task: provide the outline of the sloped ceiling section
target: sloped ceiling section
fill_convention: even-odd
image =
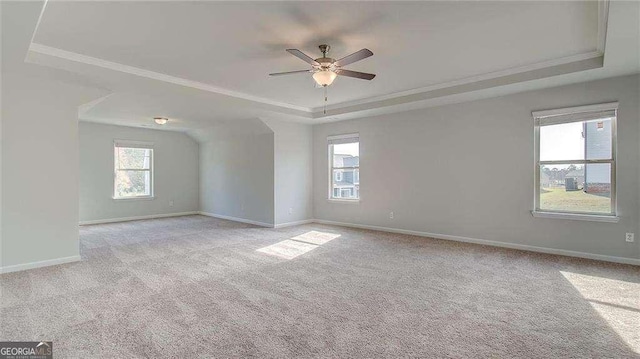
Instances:
[[[27,56],[27,61],[60,68],[92,78],[115,92],[113,96],[87,108],[83,115],[88,120],[132,123],[132,119],[170,113],[177,118],[174,129],[183,130],[207,125],[207,121],[268,117],[312,123],[317,123],[405,110],[448,101],[495,95],[524,88],[520,84],[528,83],[546,86],[544,80],[566,77],[571,81],[580,81],[569,74],[585,73],[606,66],[610,11],[623,18],[631,5],[608,1],[586,2],[381,2],[377,3],[347,2],[339,4],[328,2],[72,2],[50,0],[46,3]],[[338,58],[362,48],[372,49],[374,56],[349,66],[353,70],[377,73],[377,77],[371,82],[339,77],[329,89],[329,103],[325,115],[322,90],[314,87],[309,75],[270,78],[267,73],[303,69],[307,65],[284,51],[288,48],[298,48],[313,56],[320,56],[316,46],[323,43],[332,45],[330,56]],[[637,39],[638,29],[627,30]],[[632,72],[630,68],[619,68],[618,72]]]

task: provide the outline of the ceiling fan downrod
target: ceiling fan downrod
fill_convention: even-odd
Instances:
[[[328,57],[326,56],[330,49],[330,46],[325,44],[321,44],[323,45],[319,45],[319,48],[323,55],[323,59],[324,58]]]

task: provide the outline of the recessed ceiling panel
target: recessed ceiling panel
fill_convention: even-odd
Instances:
[[[307,64],[285,52],[286,48],[297,48],[314,57],[321,57],[317,45],[324,43],[331,45],[331,57],[338,58],[363,48],[371,49],[375,56],[348,66],[349,69],[378,74],[372,82],[339,77],[329,89],[329,99],[332,104],[385,95],[589,52],[596,50],[598,31],[598,9],[595,2],[296,2],[67,2],[49,1],[34,39],[35,43],[228,89],[281,102],[307,107],[321,107],[323,99],[322,90],[316,88],[309,74],[269,77],[268,73],[306,69]]]

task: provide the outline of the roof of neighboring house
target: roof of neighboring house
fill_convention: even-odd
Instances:
[[[575,170],[568,172],[565,176],[565,178],[570,177],[584,177],[584,170]]]
[[[335,181],[333,182],[334,186],[339,187],[353,187],[356,185],[352,182],[346,181],[342,180],[344,181]]]
[[[359,164],[359,156],[354,156],[342,154],[334,154],[335,157],[338,157],[335,164],[340,167],[345,166],[345,167],[358,166]]]

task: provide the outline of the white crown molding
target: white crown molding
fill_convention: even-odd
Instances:
[[[479,75],[395,93],[339,103],[327,107],[329,114],[323,114],[323,107],[307,107],[286,103],[227,89],[209,84],[169,75],[136,67],[113,62],[40,44],[34,42],[40,21],[44,13],[48,0],[45,0],[40,16],[32,37],[29,52],[44,55],[93,66],[201,90],[290,110],[295,110],[310,115],[311,119],[322,120],[345,114],[394,106],[485,89],[520,82],[528,81],[603,66],[609,13],[609,0],[598,0],[597,38],[594,51]],[[601,59],[599,64],[594,61],[589,65],[585,65],[588,61]]]
[[[331,112],[350,107],[357,106],[398,99],[405,97],[427,94],[435,91],[449,89],[466,85],[508,77],[567,65],[576,64],[586,61],[603,57],[603,53],[599,51],[593,51],[591,52],[565,57],[537,63],[498,71],[465,78],[447,82],[414,89],[390,94],[352,101],[344,102],[327,107],[327,112]],[[323,112],[323,107],[317,107],[313,109],[314,114],[319,114],[313,118],[326,117],[321,115]],[[331,116],[331,113],[326,116]]]
[[[602,67],[602,61],[596,61],[603,58],[603,53],[595,51],[490,73],[405,91],[353,101],[345,102],[328,107],[328,114],[323,114],[322,108],[309,108],[288,104],[229,90],[203,83],[104,60],[35,43],[31,43],[30,52],[125,73],[192,88],[270,105],[284,109],[296,110],[310,115],[312,119],[324,119],[338,115],[383,107],[387,107],[457,94],[509,84],[521,81],[527,81],[591,68]],[[594,63],[584,67],[589,60]]]
[[[604,54],[606,45],[606,37],[608,25],[609,9],[609,0],[598,0],[598,17],[597,40],[597,51],[598,51]]]
[[[327,106],[326,110],[331,111],[338,110],[347,107],[372,103],[421,94],[453,87],[471,84],[477,82],[485,81],[554,67],[576,63],[600,57],[604,57],[605,52],[610,0],[598,0],[598,16],[596,46],[596,50],[589,52],[560,58],[508,69],[479,75],[447,82],[390,94],[351,101],[349,101]],[[330,117],[331,115],[324,115],[324,107],[316,107],[312,109],[315,118]]]
[[[52,47],[36,43],[31,43],[29,47],[29,52],[46,55],[71,61],[99,67],[111,70],[138,76],[183,86],[214,93],[242,99],[278,107],[310,113],[310,108],[285,103],[226,89],[200,82],[173,76],[132,66],[122,64],[72,52]]]
[[[33,44],[39,27],[44,14],[46,8],[48,3],[48,0],[44,0],[44,2],[38,18],[33,32],[31,38],[31,42],[29,43]]]

